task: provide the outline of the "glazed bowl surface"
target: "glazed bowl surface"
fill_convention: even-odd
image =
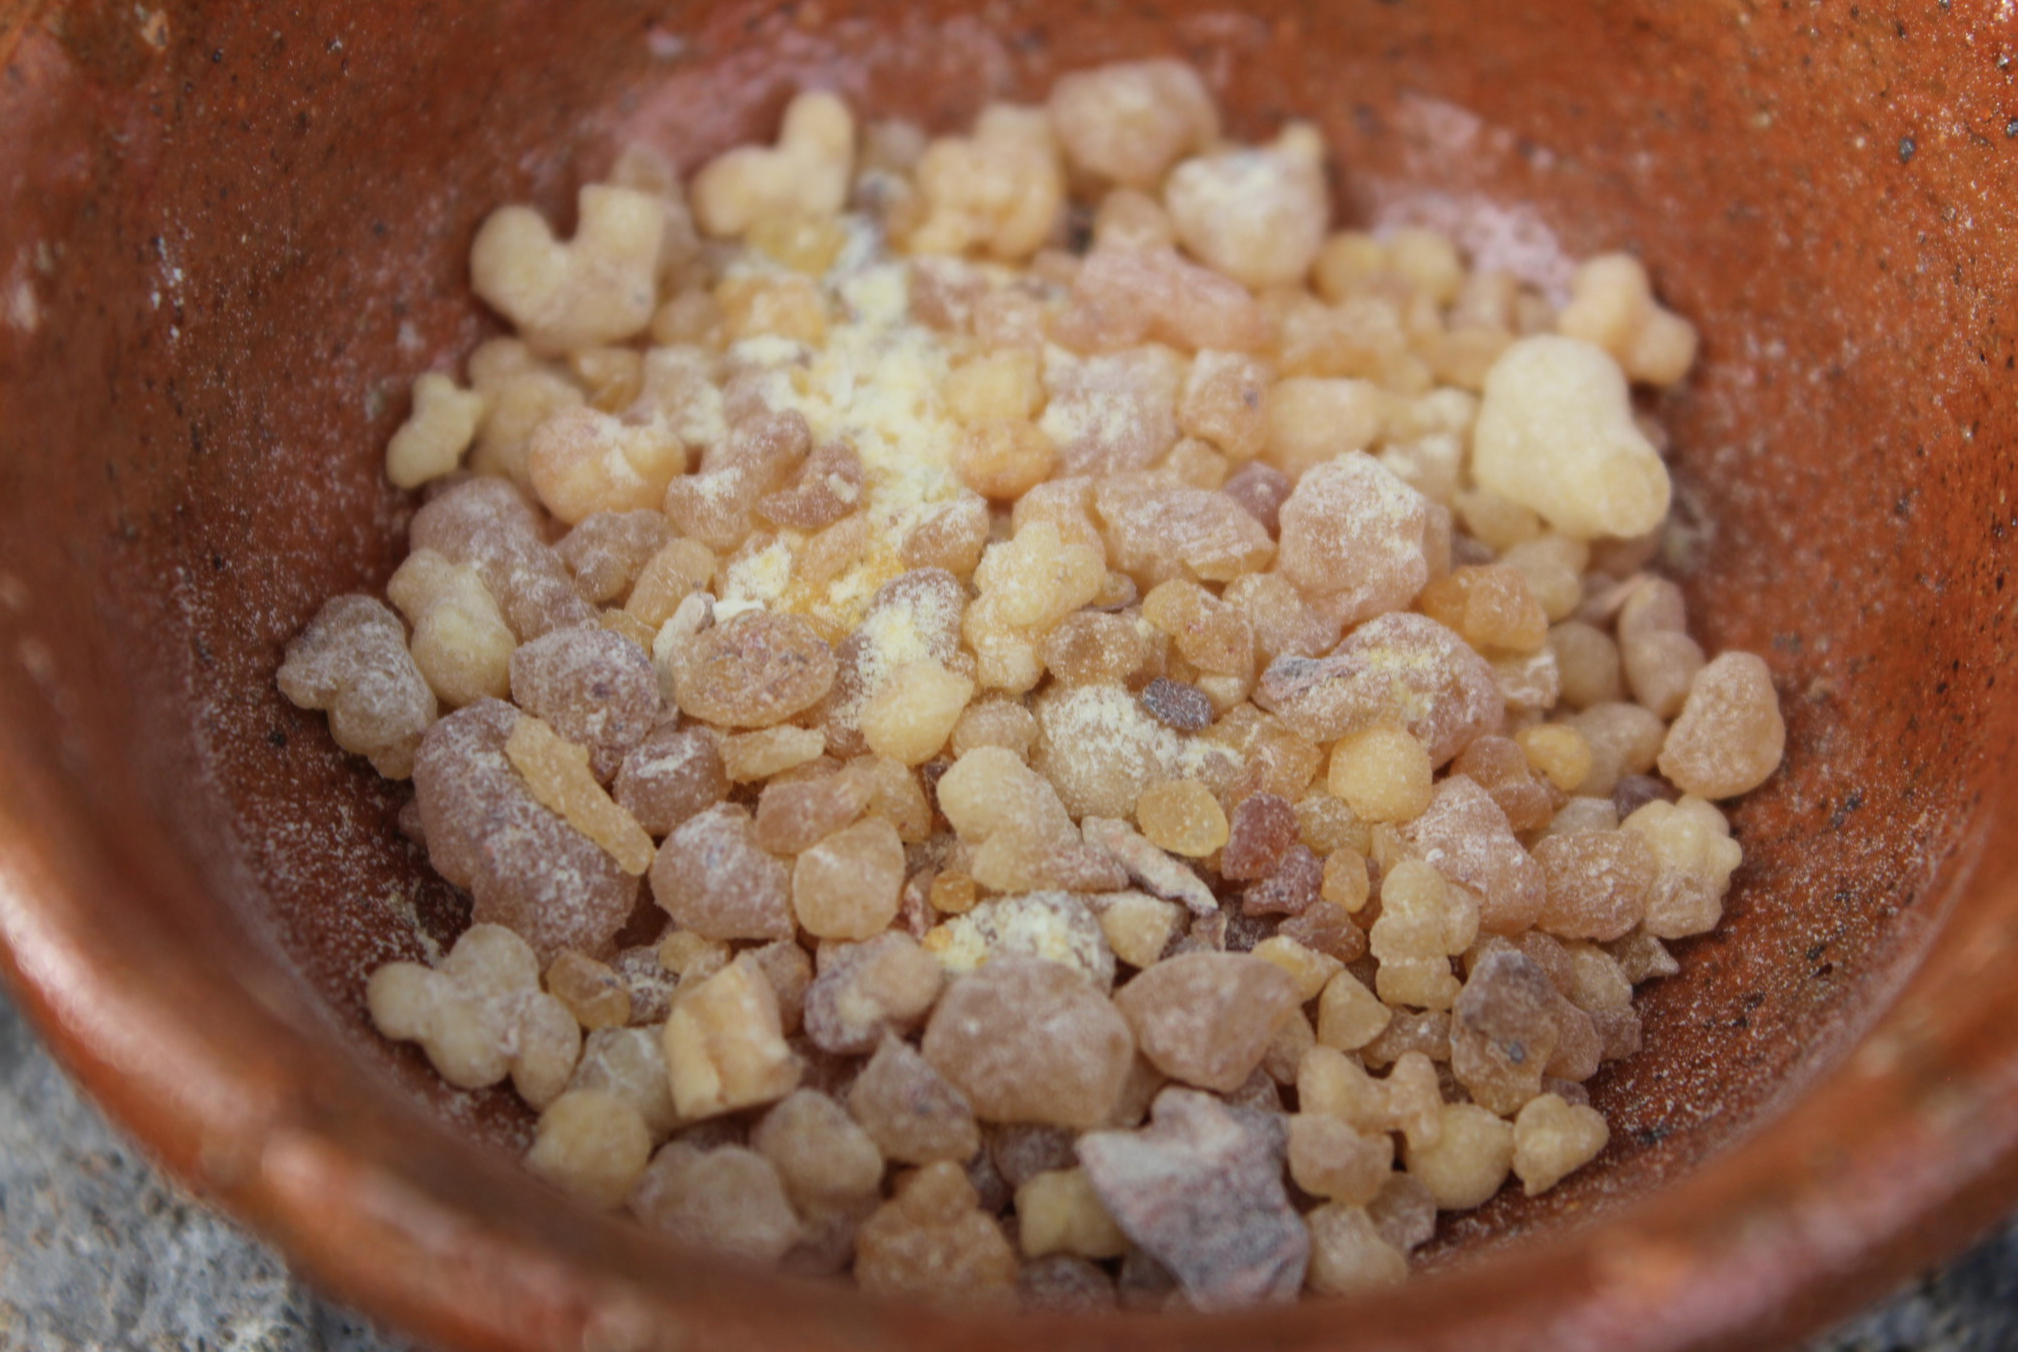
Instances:
[[[1657,1349],[1776,1346],[1866,1301],[2018,1202],[2018,861],[2012,611],[2018,287],[2018,31],[1965,5],[1801,9],[1712,4],[1338,0],[1334,3],[531,4],[0,4],[0,969],[83,1084],[177,1174],[272,1239],[333,1291],[445,1348],[1182,1348]],[[1683,526],[1668,560],[1709,645],[1765,654],[1790,726],[1786,768],[1735,813],[1747,860],[1720,931],[1679,947],[1684,971],[1645,995],[1646,1049],[1593,1084],[1615,1139],[1599,1163],[1538,1201],[1511,1194],[1444,1226],[1423,1279],[1383,1297],[1208,1318],[963,1319],[746,1271],[568,1203],[513,1165],[529,1123],[502,1095],[454,1096],[367,1027],[363,976],[467,918],[395,825],[402,798],[274,690],[281,646],[331,594],[384,586],[415,502],[383,483],[382,453],[416,373],[455,361],[495,328],[466,285],[470,236],[493,205],[526,199],[566,223],[574,188],[639,137],[692,164],[770,126],[794,87],[835,87],[864,109],[950,129],[992,98],[1036,96],[1058,71],[1151,51],[1194,60],[1244,136],[1309,116],[1334,146],[1342,220],[1443,227],[1478,256],[1560,286],[1566,259],[1628,247],[1705,338],[1698,374],[1665,404]]]

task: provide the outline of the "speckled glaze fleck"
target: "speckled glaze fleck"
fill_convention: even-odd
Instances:
[[[1323,1348],[1644,1352],[1782,1344],[1948,1250],[2018,1200],[2018,902],[2011,571],[2018,548],[2018,319],[2018,32],[1977,4],[1802,7],[1404,0],[1293,4],[550,5],[135,6],[0,2],[0,965],[74,1071],[168,1166],[279,1242],[337,1292],[445,1346],[467,1348]],[[1671,560],[1712,643],[1765,653],[1789,716],[1788,768],[1736,814],[1748,859],[1723,930],[1680,948],[1685,972],[1647,995],[1647,1049],[1593,1086],[1616,1131],[1602,1162],[1536,1203],[1511,1194],[1444,1228],[1431,1277],[1381,1299],[1202,1319],[965,1321],[740,1270],[561,1201],[492,1148],[524,1141],[527,1121],[503,1096],[451,1096],[363,1025],[363,973],[461,925],[462,909],[395,829],[399,798],[273,691],[280,646],[330,593],[384,583],[413,504],[383,485],[381,455],[415,373],[454,364],[490,327],[464,282],[467,242],[489,206],[528,198],[565,219],[574,185],[637,134],[691,162],[763,127],[798,82],[832,84],[871,109],[951,126],[989,97],[1037,92],[1058,69],[1151,50],[1191,56],[1249,135],[1308,114],[1339,149],[1341,210],[1361,222],[1426,221],[1546,283],[1570,256],[1626,245],[1705,334],[1701,373],[1666,406],[1686,537]]]

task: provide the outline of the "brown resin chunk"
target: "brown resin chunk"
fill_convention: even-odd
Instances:
[[[645,738],[658,718],[661,703],[657,677],[648,655],[632,642],[607,629],[585,626],[556,630],[515,648],[510,667],[513,700],[527,713],[539,716],[569,741],[588,749],[596,777],[606,783],[617,773],[628,752]]]
[[[622,600],[647,563],[674,538],[672,527],[661,512],[650,509],[625,512],[597,512],[584,519],[555,545],[556,551],[574,574],[578,590],[588,601],[601,606]]]
[[[442,719],[431,727],[415,761],[415,788],[432,864],[444,878],[472,893],[476,921],[505,925],[523,936],[546,961],[568,948],[590,956],[603,956],[630,915],[637,893],[637,881],[607,852],[569,826],[535,799],[504,753],[519,714],[511,705],[486,698]]]
[[[926,1028],[922,1046],[925,1058],[968,1097],[980,1117],[993,1122],[1033,1122],[1086,1128],[1103,1122],[1113,1109],[1135,1048],[1129,1025],[1106,996],[1065,965],[1037,959],[1004,957],[956,980],[941,998]]]
[[[696,814],[722,801],[731,787],[714,736],[697,728],[682,728],[668,724],[653,731],[626,755],[614,784],[614,798],[651,834],[662,837]]]
[[[1559,1035],[1556,1010],[1560,997],[1540,967],[1519,951],[1501,951],[1490,954],[1473,969],[1453,1008],[1451,1024],[1451,1069],[1476,1101],[1499,1113],[1511,1113],[1540,1092],[1542,1077],[1554,1056]]]
[[[935,1302],[961,1304],[1007,1302],[1014,1290],[1018,1257],[996,1221],[979,1209],[977,1195],[958,1164],[939,1161],[900,1181],[895,1198],[876,1211],[857,1232],[854,1274],[864,1290],[875,1295],[921,1298]]]
[[[1119,991],[1114,1002],[1131,1027],[1143,1055],[1170,1077],[1225,1094],[1237,1089],[1259,1065],[1279,1027],[1298,1006],[1296,985],[1278,966],[1247,954],[1195,952],[1161,961],[1136,976]]]
[[[889,1033],[907,1033],[920,1023],[935,1002],[944,983],[943,967],[908,935],[893,931],[857,944],[825,946],[819,971],[806,992],[803,1018],[806,1032],[816,1045],[831,1053],[857,1055],[869,1052]]]
[[[1309,1254],[1309,1237],[1283,1189],[1281,1146],[1243,1116],[1202,1092],[1172,1087],[1156,1097],[1150,1125],[1136,1132],[1097,1131],[1080,1138],[1078,1156],[1104,1207],[1133,1241],[1175,1276],[1194,1306],[1209,1311],[1293,1298],[1302,1285]]]
[[[290,643],[276,683],[297,707],[328,710],[331,734],[343,749],[368,756],[379,773],[395,779],[411,775],[421,738],[437,714],[436,699],[408,651],[404,624],[384,603],[362,596],[343,596],[328,602],[304,631]]]
[[[1286,798],[1263,791],[1245,798],[1231,815],[1228,839],[1222,853],[1219,873],[1229,881],[1252,881],[1266,878],[1274,873],[1285,852],[1298,842],[1298,824],[1294,809]]]
[[[542,537],[539,514],[507,479],[479,476],[456,485],[420,507],[409,528],[409,546],[412,551],[434,550],[453,562],[475,565],[517,639],[524,643],[557,629],[591,622],[596,617],[592,606],[585,600],[561,556]]]
[[[764,610],[750,613],[706,630],[689,639],[675,661],[677,697],[682,713],[727,728],[766,728],[814,706],[832,687],[836,671],[835,656],[810,623],[801,617]]]
[[[1546,877],[1546,900],[1535,923],[1559,937],[1608,941],[1622,938],[1642,921],[1658,874],[1658,863],[1644,836],[1637,832],[1612,830],[1549,836],[1535,845],[1534,857]]]
[[[1183,732],[1201,731],[1212,724],[1214,711],[1210,698],[1195,686],[1160,677],[1149,681],[1138,696],[1144,708],[1165,725]]]
[[[1269,875],[1251,885],[1242,893],[1242,912],[1249,916],[1274,915],[1298,916],[1308,911],[1320,898],[1324,874],[1323,866],[1308,848],[1298,843],[1287,846]]]
[[[1546,893],[1543,869],[1521,844],[1496,801],[1468,777],[1454,773],[1437,784],[1428,808],[1402,831],[1424,860],[1448,879],[1473,891],[1480,899],[1480,926],[1491,933],[1513,934],[1533,926],[1542,911]]]
[[[1279,716],[1292,729],[1313,741],[1328,742],[1396,717],[1427,748],[1433,763],[1441,767],[1474,739],[1499,726],[1503,703],[1491,666],[1456,634],[1431,619],[1408,613],[1383,614],[1358,629],[1325,658],[1279,657],[1263,675],[1254,697],[1256,703]]]
[[[981,1137],[973,1109],[959,1090],[907,1043],[888,1034],[848,1092],[849,1110],[886,1157],[907,1164],[928,1164],[938,1160],[965,1161],[979,1149]]]
[[[681,927],[709,939],[789,939],[796,933],[790,895],[790,875],[783,864],[756,846],[748,810],[724,802],[689,819],[666,839],[651,870],[652,891],[660,906]]]

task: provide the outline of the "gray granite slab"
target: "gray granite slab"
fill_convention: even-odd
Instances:
[[[0,992],[0,1352],[413,1352],[412,1343],[377,1331],[357,1316],[324,1302],[292,1275],[281,1258],[164,1178],[74,1090],[38,1044],[10,1002]]]
[[[1803,1352],[2007,1352],[2018,1347],[2018,1221],[2012,1222],[1949,1265],[1912,1282],[1904,1292],[1828,1336],[1816,1340]]]
[[[0,1352],[425,1352],[416,1345],[324,1301],[297,1279],[276,1254],[165,1179],[71,1087],[0,991]],[[2001,1352],[2018,1347],[2018,1222],[1947,1267],[1923,1278],[1888,1303],[1813,1344],[1803,1352]]]

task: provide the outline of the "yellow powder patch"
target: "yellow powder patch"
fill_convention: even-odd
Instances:
[[[784,585],[773,564],[731,577],[728,596],[807,616],[823,631],[844,635],[859,625],[877,589],[904,570],[896,545],[938,506],[963,491],[948,455],[960,428],[945,412],[939,389],[951,369],[945,339],[910,316],[910,264],[876,257],[873,233],[858,216],[843,219],[852,241],[820,283],[836,318],[819,346],[755,337],[734,344],[731,355],[746,368],[764,372],[756,384],[769,408],[805,415],[816,445],[835,439],[848,441],[862,461],[867,482],[863,508],[875,545],[832,577]],[[746,258],[737,267],[758,273],[769,269],[768,260]],[[796,554],[804,540],[792,539],[789,546]]]

